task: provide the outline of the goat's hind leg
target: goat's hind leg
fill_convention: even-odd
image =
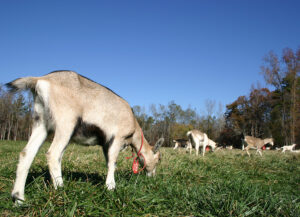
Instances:
[[[67,121],[63,123],[68,123],[67,125],[65,124],[57,124],[53,141],[47,153],[47,157],[48,165],[50,173],[55,189],[58,187],[62,187],[63,186],[63,182],[61,168],[61,164],[62,158],[64,151],[68,144],[73,132],[75,125],[75,121]]]
[[[39,149],[45,140],[47,136],[47,132],[45,124],[41,121],[34,124],[33,130],[29,140],[27,144],[21,153],[20,152],[19,163],[17,169],[16,175],[16,179],[12,193],[12,197],[17,203],[21,203],[24,199],[24,193],[26,178],[27,178],[29,169],[33,161],[33,160]]]
[[[174,150],[178,148],[178,143],[176,143],[174,148],[172,149]]]
[[[193,148],[191,143],[189,146],[189,148],[190,156],[192,154],[192,150]]]
[[[192,153],[192,145],[190,144],[188,144],[186,150],[187,152],[188,150],[191,156]]]
[[[247,149],[248,145],[245,149],[249,157],[250,157],[249,149],[248,147]]]

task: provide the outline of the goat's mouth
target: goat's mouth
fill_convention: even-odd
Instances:
[[[156,176],[155,175],[156,171],[156,169],[155,167],[152,171],[148,172],[147,171],[147,176],[150,177]]]

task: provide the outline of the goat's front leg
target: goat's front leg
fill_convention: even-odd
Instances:
[[[262,153],[261,148],[257,148],[256,154],[259,153],[262,157]]]
[[[257,155],[257,151],[260,155],[261,156],[262,156],[262,152],[260,148],[258,148],[256,152]]]
[[[203,158],[205,156],[206,146],[207,145],[203,144],[203,149],[202,152],[203,150],[202,156],[203,154]]]
[[[47,131],[45,125],[42,123],[36,123],[36,126],[34,126],[32,133],[29,140],[27,144],[23,150],[20,154],[18,167],[17,168],[16,179],[12,193],[12,197],[17,203],[21,203],[24,199],[24,194],[25,184],[29,169],[36,154],[47,136]]]
[[[107,160],[108,172],[106,180],[106,185],[109,191],[115,189],[116,184],[115,183],[114,174],[116,166],[117,158],[119,154],[122,143],[120,139],[116,139],[116,137],[109,148],[108,147]]]
[[[257,156],[258,151],[259,153],[259,149],[258,147],[255,153]]]

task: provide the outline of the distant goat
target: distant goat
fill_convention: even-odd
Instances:
[[[215,152],[221,150],[223,150],[223,147],[221,146],[217,147],[216,146]]]
[[[183,139],[174,139],[173,141],[175,144],[174,149],[173,147],[174,150],[178,148],[179,147],[186,147],[187,145],[187,141],[189,140]]]
[[[26,146],[20,154],[15,183],[12,193],[13,199],[19,202],[24,200],[24,192],[25,184],[29,169],[36,154],[42,144],[45,140],[49,131],[54,131],[54,138],[50,147],[46,155],[52,180],[55,188],[63,185],[61,166],[62,156],[71,138],[89,145],[102,145],[104,154],[108,168],[108,172],[106,180],[106,185],[108,189],[115,189],[115,183],[114,173],[118,155],[122,147],[130,145],[137,151],[140,149],[142,137],[141,129],[128,103],[109,89],[86,78],[72,71],[56,71],[41,77],[28,77],[16,79],[6,85],[13,90],[31,89],[34,99],[33,130],[30,138]],[[163,142],[163,138],[159,140],[154,147],[151,147],[143,136],[144,142],[141,152],[144,157],[148,176],[154,175],[160,155],[158,151]]]
[[[282,153],[286,152],[284,151],[289,151],[293,152],[294,148],[295,150],[296,144],[292,144],[294,145],[287,146],[283,146],[282,149]]]
[[[193,148],[190,140],[188,140],[187,143],[186,148],[186,152],[188,152],[189,151],[191,155],[192,149]]]
[[[245,144],[248,146],[243,149],[246,150],[246,151],[249,157],[250,157],[249,149],[257,149],[257,151],[262,157],[262,151],[261,151],[263,146],[267,144],[271,144],[272,146],[274,145],[273,138],[269,138],[263,139],[257,138],[250,136],[245,136],[245,138],[243,140],[243,144]]]
[[[192,145],[196,146],[195,147],[196,153],[197,156],[199,152],[199,147],[201,147],[203,148],[202,153],[203,157],[205,154],[205,150],[207,146],[209,146],[214,150],[216,146],[216,143],[208,138],[207,135],[207,134],[200,132],[202,131],[196,130],[192,130],[190,131],[187,132],[188,139],[189,137],[190,144],[188,147],[190,151],[190,155],[192,151]]]

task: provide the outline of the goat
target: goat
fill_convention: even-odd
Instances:
[[[249,145],[243,149],[246,150],[246,151],[249,157],[250,157],[250,154],[248,150],[251,148],[252,149],[257,149],[256,153],[258,152],[262,157],[262,151],[261,151],[263,146],[267,144],[271,144],[273,147],[274,143],[273,138],[269,138],[263,139],[257,138],[250,136],[245,136],[245,138],[243,140],[243,145],[245,144]]]
[[[207,134],[200,132],[202,131],[197,130],[193,129],[195,130],[188,131],[187,134],[188,137],[190,142],[189,148],[190,150],[190,155],[192,151],[192,143],[195,147],[196,153],[197,156],[199,152],[199,147],[202,146],[203,148],[202,153],[203,157],[205,155],[205,151],[206,147],[209,143],[209,138],[208,140]]]
[[[217,146],[219,147],[216,147],[215,152],[221,150],[225,149],[221,146]]]
[[[154,147],[150,146],[142,135],[140,127],[128,103],[122,98],[109,89],[72,71],[55,71],[41,77],[26,77],[17,79],[5,85],[13,92],[14,91],[29,89],[33,92],[34,99],[33,130],[28,143],[20,154],[19,159],[14,186],[11,194],[14,201],[21,204],[24,199],[24,192],[25,184],[29,169],[36,154],[50,131],[54,131],[54,138],[50,147],[46,155],[51,176],[55,189],[63,185],[61,166],[63,154],[71,138],[84,144],[102,146],[108,169],[106,181],[106,186],[110,191],[116,187],[114,175],[116,166],[115,166],[119,152],[123,147],[129,145],[136,151],[140,149],[146,163],[147,176],[155,175],[156,167],[160,157],[159,148],[163,142],[163,138],[159,139]],[[141,139],[144,143],[141,149]]]
[[[287,146],[283,146],[282,149],[282,153],[285,153],[285,151],[289,151],[293,152],[294,148],[295,150],[296,144],[292,144],[294,145]]]
[[[187,145],[187,140],[185,139],[177,139],[175,140],[174,138],[173,142],[175,143],[174,149],[173,147],[174,150],[178,148],[179,147],[186,147]]]

